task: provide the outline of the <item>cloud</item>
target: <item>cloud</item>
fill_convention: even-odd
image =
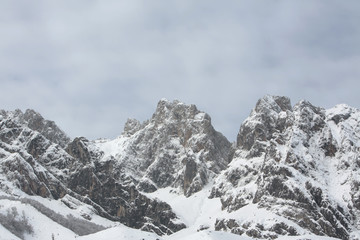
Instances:
[[[152,2],[141,0],[125,1],[68,1],[39,1],[30,4],[26,1],[10,1],[3,1],[0,11],[0,75],[2,93],[0,97],[1,108],[9,109],[20,108],[34,108],[46,117],[56,121],[62,128],[72,136],[84,135],[90,138],[105,137],[114,137],[120,134],[124,123],[129,116],[144,120],[150,118],[158,100],[164,97],[194,104],[211,115],[216,129],[224,133],[229,139],[234,140],[240,125],[260,97],[266,94],[288,95],[294,103],[301,99],[308,99],[316,105],[327,107],[344,102],[359,108],[359,96],[360,32],[358,28],[360,3],[356,1],[331,0],[327,1],[244,1],[167,1],[163,0]]]

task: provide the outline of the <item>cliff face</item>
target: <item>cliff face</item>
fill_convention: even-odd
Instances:
[[[302,101],[292,106],[288,97],[266,96],[259,100],[249,116],[240,127],[236,143],[232,144],[212,127],[210,115],[198,110],[195,105],[187,105],[177,101],[160,100],[152,118],[142,123],[133,119],[128,120],[121,135],[113,140],[100,140],[90,141],[81,137],[72,140],[52,122],[44,119],[33,110],[8,112],[0,110],[0,191],[11,196],[38,195],[45,198],[64,200],[73,198],[96,209],[96,213],[113,221],[119,221],[131,227],[154,232],[160,235],[173,233],[187,227],[175,214],[170,202],[166,203],[150,196],[164,188],[190,198],[210,188],[208,201],[220,199],[222,212],[213,217],[213,225],[204,227],[257,238],[275,238],[282,235],[293,235],[314,234],[349,239],[359,226],[360,196],[359,192],[360,184],[360,110],[344,105],[339,105],[327,110]],[[254,217],[240,217],[241,214],[250,212]]]

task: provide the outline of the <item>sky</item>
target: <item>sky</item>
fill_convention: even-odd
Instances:
[[[105,138],[114,138],[122,133],[127,118],[135,118],[141,121],[151,118],[160,98],[176,99],[188,104],[193,104],[210,115],[215,129],[223,133],[230,141],[234,141],[241,125],[255,105],[257,100],[267,94],[288,96],[294,104],[304,98],[317,106],[329,108],[341,102],[360,109],[360,0],[304,0],[300,1],[278,0],[229,0],[225,1],[203,0],[194,1],[188,0],[64,0],[60,1],[50,0],[0,0],[0,109],[10,110],[31,108],[42,114],[44,118],[52,120],[71,137],[84,136],[90,139]]]

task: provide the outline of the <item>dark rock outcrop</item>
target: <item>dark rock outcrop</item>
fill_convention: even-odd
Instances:
[[[115,180],[114,178],[108,177],[105,182],[100,181],[96,174],[97,169],[87,166],[72,174],[69,184],[70,189],[83,196],[87,196],[94,202],[103,208],[107,214],[103,216],[106,217],[108,213],[115,220],[122,222],[128,226],[154,232],[160,235],[169,234],[173,233],[185,227],[184,224],[175,223],[177,219],[177,217],[172,211],[171,207],[166,203],[156,200],[150,199],[138,191],[134,185],[124,185]]]

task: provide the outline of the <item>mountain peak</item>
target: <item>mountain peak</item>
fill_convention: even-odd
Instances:
[[[124,133],[126,133],[128,135],[132,135],[138,131],[141,127],[141,123],[137,119],[129,118],[128,118],[124,126]]]
[[[25,126],[31,129],[40,133],[49,140],[60,145],[64,147],[70,142],[70,138],[56,125],[54,121],[47,120],[42,117],[39,113],[32,109],[27,109],[24,114],[19,108],[14,111],[6,111],[2,110],[0,113],[3,119],[6,119],[12,122],[16,125],[21,126]]]
[[[188,105],[181,102],[177,100],[172,101],[172,102],[165,99],[161,99],[158,104],[155,113],[154,113],[152,118],[155,122],[160,123],[167,121],[173,121],[177,122],[181,121],[185,121],[188,119],[194,119],[199,118],[199,116],[195,116],[200,113],[205,117],[202,118],[211,122],[211,119],[209,115],[198,110],[196,106],[193,104]]]
[[[260,155],[264,150],[264,146],[260,143],[270,139],[273,137],[273,133],[280,131],[286,126],[286,119],[288,115],[293,111],[289,97],[267,95],[262,98],[258,100],[255,107],[252,111],[250,115],[244,122],[241,126],[237,138],[237,146],[243,148],[247,150],[252,150],[249,156],[253,157]]]
[[[292,109],[291,102],[289,98],[284,96],[279,96],[265,95],[263,98],[259,99],[255,107],[254,111],[257,112],[261,112],[265,110],[272,110],[278,113],[282,111],[287,111],[287,110],[291,111]]]

